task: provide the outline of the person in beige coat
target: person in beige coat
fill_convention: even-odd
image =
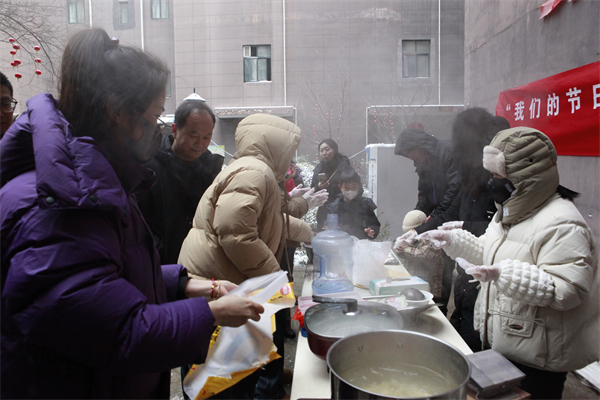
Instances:
[[[301,139],[301,131],[296,125],[282,118],[261,114],[254,114],[239,122],[235,135],[237,151],[232,162],[219,174],[200,200],[193,222],[193,226],[183,243],[178,262],[186,267],[193,276],[205,278],[224,279],[238,284],[249,278],[265,275],[280,270],[279,263],[286,240],[307,241],[312,237],[310,226],[299,219],[283,213],[280,183],[284,180],[287,170]]]
[[[526,376],[521,386],[535,398],[548,399],[561,398],[567,371],[578,369],[600,359],[599,278],[598,274],[596,246],[590,229],[572,201],[577,194],[559,185],[556,150],[548,137],[535,129],[521,127],[500,131],[484,149],[483,166],[494,175],[487,186],[499,209],[483,236],[478,238],[463,229],[429,231],[418,237],[444,249],[449,256],[455,259],[466,272],[482,283],[475,307],[475,328],[480,332],[483,347],[497,350],[524,372]]]

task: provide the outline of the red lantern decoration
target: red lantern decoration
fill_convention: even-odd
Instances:
[[[15,54],[16,56],[16,51],[14,50],[12,50],[11,49],[10,54],[14,56]]]
[[[15,39],[13,38],[9,38],[9,42],[13,43],[14,41],[15,43]]]
[[[40,74],[41,76],[42,72],[41,70],[37,70],[36,69],[35,74],[39,76]]]
[[[16,65],[20,65],[21,63],[22,62],[18,59],[15,59],[14,62]]]
[[[36,52],[41,50],[41,47],[39,46],[34,46],[34,49]]]
[[[12,63],[11,61],[11,66],[16,67],[16,65],[14,61]]]
[[[37,58],[34,60],[34,62],[39,63],[41,63],[41,59]]]
[[[17,78],[18,81],[21,77],[22,79],[22,74],[18,73],[15,73],[15,77]]]
[[[18,50],[20,49],[20,45],[16,44],[13,44],[13,49]]]

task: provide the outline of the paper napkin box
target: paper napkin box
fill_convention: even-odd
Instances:
[[[389,295],[398,294],[406,288],[414,288],[420,290],[429,291],[429,284],[421,278],[415,276],[402,278],[396,278],[389,283],[384,279],[370,280],[369,293],[372,295]]]

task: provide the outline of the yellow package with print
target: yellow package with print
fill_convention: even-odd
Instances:
[[[292,286],[288,281],[286,272],[280,271],[265,276],[248,279],[228,294],[243,297],[247,297],[263,305],[265,309],[260,321],[248,321],[245,325],[236,328],[226,327],[221,327],[214,332],[209,351],[205,363],[200,365],[194,365],[184,379],[184,389],[189,398],[198,400],[208,398],[232,386],[265,364],[280,357],[277,353],[272,338],[272,334],[275,329],[274,314],[281,309],[294,307],[295,299]]]

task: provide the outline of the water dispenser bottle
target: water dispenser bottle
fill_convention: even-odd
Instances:
[[[322,294],[352,291],[354,287],[352,279],[353,260],[352,249],[354,241],[347,232],[337,230],[338,224],[338,214],[327,214],[327,230],[320,232],[312,239],[314,271],[312,287],[313,294]]]

